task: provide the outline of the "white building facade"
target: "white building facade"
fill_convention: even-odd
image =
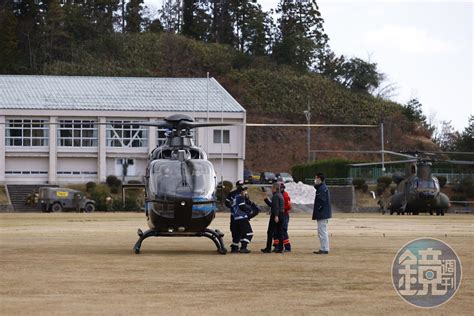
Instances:
[[[234,123],[234,126],[198,128],[194,133],[195,143],[206,151],[215,168],[218,181],[222,179],[234,182],[242,178],[245,155],[245,133],[246,111],[214,78],[136,78],[57,76],[18,76],[2,75],[0,79],[0,183],[51,184],[95,182],[104,182],[108,175],[114,175],[127,181],[141,180],[145,172],[149,152],[165,140],[164,130],[154,127],[130,125],[130,122],[157,121],[177,113],[189,115],[197,121]]]

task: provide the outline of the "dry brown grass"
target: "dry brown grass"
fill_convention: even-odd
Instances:
[[[106,314],[110,315],[147,314],[265,315],[322,314],[470,314],[474,309],[474,262],[473,257],[474,217],[467,215],[449,215],[442,218],[425,216],[411,217],[364,214],[338,214],[330,221],[331,243],[331,255],[318,257],[311,252],[318,247],[314,224],[307,214],[297,214],[291,218],[290,230],[294,251],[288,254],[262,254],[258,251],[264,244],[267,216],[261,215],[253,221],[255,240],[250,246],[254,253],[218,255],[211,240],[200,238],[149,238],[143,243],[141,255],[135,255],[131,249],[137,239],[136,228],[145,226],[144,215],[135,213],[102,213],[87,214],[65,213],[61,214],[0,214],[0,315],[25,314],[45,315],[58,314]],[[427,311],[410,306],[399,298],[392,287],[390,272],[392,261],[398,249],[408,241],[421,236],[435,237],[444,240],[453,247],[461,258],[463,269],[463,280],[460,290],[450,302],[438,308]],[[228,214],[220,214],[211,226],[225,231],[226,245],[230,243],[228,228]]]

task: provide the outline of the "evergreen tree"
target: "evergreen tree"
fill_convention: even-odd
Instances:
[[[20,59],[26,58],[30,71],[34,72],[38,70],[38,65],[41,59],[39,55],[41,44],[41,27],[43,24],[41,13],[44,5],[43,1],[31,0],[22,0],[22,1],[14,3],[14,13],[17,19],[18,46],[20,55]]]
[[[468,125],[461,134],[456,143],[455,147],[456,151],[465,152],[474,152],[474,115],[470,115],[469,119],[469,123]],[[472,159],[472,157],[469,158]]]
[[[211,40],[212,36],[212,13],[211,3],[209,1],[193,0],[183,0],[183,19],[182,34],[189,37],[199,40],[207,42]]]
[[[45,19],[42,33],[44,38],[43,44],[44,48],[45,60],[47,62],[51,62],[58,58],[62,57],[63,52],[68,42],[70,37],[65,28],[65,13],[63,8],[60,4],[60,0],[49,0],[46,5]]]
[[[403,113],[408,119],[409,120],[413,122],[422,122],[426,120],[426,118],[424,114],[423,115],[422,105],[419,101],[418,99],[414,98],[410,100],[404,106]]]
[[[233,45],[235,40],[233,26],[233,20],[230,11],[231,8],[230,3],[231,0],[214,0],[213,15],[213,30],[214,38],[217,43]]]
[[[330,49],[328,44],[326,48],[324,53],[320,55],[318,63],[315,67],[316,72],[328,77],[334,81],[342,83],[344,75],[344,65],[346,64],[346,60],[344,56],[338,56]]]
[[[246,33],[247,35],[245,48],[245,52],[257,56],[262,56],[266,55],[270,48],[272,43],[272,33],[273,21],[270,13],[265,12],[261,11],[261,7],[259,6],[253,13],[250,19],[249,19],[247,27],[248,29]]]
[[[271,18],[268,14],[263,12],[261,6],[252,0],[232,0],[230,10],[233,23],[233,28],[235,31],[234,38],[236,42],[235,46],[239,51],[256,55],[264,55],[266,48],[269,43],[269,39],[267,38],[269,23]]]
[[[16,59],[18,40],[16,33],[17,24],[17,20],[13,12],[13,8],[9,4],[5,4],[7,5],[0,7],[0,31],[0,53],[0,73],[5,73],[14,72],[16,69],[17,60]]]
[[[377,71],[377,64],[373,63],[367,62],[359,58],[351,58],[350,60],[342,63],[340,74],[338,77],[341,83],[350,89],[359,92],[365,92],[370,93],[374,89],[378,87],[383,79],[383,75],[379,74]]]
[[[126,7],[126,13],[124,19],[126,23],[125,28],[126,33],[137,33],[141,32],[144,21],[142,14],[143,12],[143,0],[130,0]]]
[[[414,123],[414,126],[420,127],[420,126],[424,128],[427,132],[429,138],[435,133],[436,127],[432,125],[428,122],[427,117],[423,114],[422,105],[417,98],[413,98],[407,102],[404,106],[403,104],[402,113],[410,122]]]
[[[301,70],[307,70],[311,68],[315,65],[327,46],[328,38],[324,31],[323,24],[324,20],[322,18],[315,0],[300,1],[286,0],[281,0],[276,11],[282,15],[278,20],[278,37],[273,50],[274,57],[278,63],[291,65]]]
[[[164,31],[163,25],[162,25],[160,20],[158,19],[150,20],[152,19],[146,18],[144,20],[144,30],[145,32],[156,33],[160,33]]]

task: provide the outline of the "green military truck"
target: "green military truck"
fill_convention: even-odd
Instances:
[[[39,203],[43,212],[61,212],[64,210],[73,210],[78,211],[91,212],[95,211],[96,207],[96,202],[93,200],[87,199],[81,191],[66,188],[40,187],[39,190]]]

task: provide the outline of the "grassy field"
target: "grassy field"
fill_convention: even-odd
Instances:
[[[308,214],[295,214],[290,221],[290,234],[294,252],[283,254],[263,254],[258,250],[264,246],[267,217],[263,213],[251,222],[256,234],[250,248],[253,253],[219,255],[211,241],[203,238],[149,238],[143,243],[141,255],[135,255],[131,249],[137,239],[136,230],[146,226],[143,214],[134,213],[52,214],[11,214],[0,214],[0,315],[104,314],[111,315],[147,314],[196,315],[246,315],[385,314],[471,314],[474,309],[474,260],[473,255],[474,217],[469,215],[448,215],[444,217],[419,216],[415,217],[391,216],[376,214],[338,214],[330,221],[331,253],[327,256],[314,255],[312,251],[318,249],[315,227]],[[390,269],[396,252],[407,242],[418,237],[433,237],[443,240],[454,248],[462,261],[463,278],[460,290],[451,301],[435,309],[425,310],[413,307],[401,300],[392,287]],[[226,245],[230,244],[228,228],[228,214],[219,214],[210,227],[221,229],[225,234]]]

